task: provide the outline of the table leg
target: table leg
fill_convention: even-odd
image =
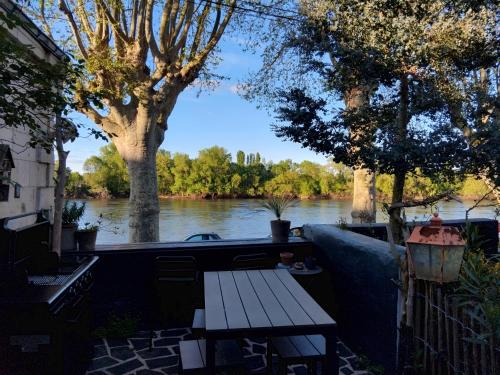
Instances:
[[[207,374],[210,375],[215,375],[215,341],[214,339],[207,336],[206,339],[206,366]]]
[[[329,332],[325,335],[326,345],[326,351],[325,368],[323,373],[326,375],[335,375],[339,374],[339,360],[337,350],[337,338],[335,330]]]
[[[272,373],[272,352],[273,354],[272,347],[272,342],[271,337],[267,337],[266,348],[266,369],[265,374],[267,375],[271,375]]]

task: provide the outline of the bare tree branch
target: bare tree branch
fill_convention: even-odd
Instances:
[[[44,30],[49,37],[53,38],[52,31],[51,33],[51,28],[46,18],[45,9],[45,1],[41,1],[40,4],[40,16],[39,18]]]
[[[194,80],[194,78],[197,74],[202,65],[204,64],[208,56],[220,39],[234,11],[236,3],[236,0],[232,0],[230,4],[227,12],[222,22],[216,31],[212,33],[212,36],[207,43],[203,49],[195,56],[181,69],[180,74],[181,77],[188,77],[188,80]]]
[[[132,12],[131,19],[131,24],[129,36],[132,40],[135,39],[137,25],[138,17],[138,6],[139,0],[133,0]]]
[[[207,16],[209,15],[211,7],[211,2],[207,1],[201,15],[198,18],[197,23],[197,27],[195,35],[192,42],[191,49],[189,55],[190,60],[194,58],[197,52],[202,37],[205,30]],[[220,18],[220,6],[217,13]]]
[[[176,41],[188,14],[191,14],[196,13],[201,6],[201,3],[197,5],[196,9],[194,9],[194,3],[189,1],[185,1],[181,13],[179,20],[176,25],[174,31],[170,34],[169,38],[168,43],[169,46],[173,45]]]
[[[169,40],[169,44],[166,45],[166,49],[169,57],[172,60],[185,46],[190,28],[191,27],[194,11],[194,4],[191,4],[188,9],[183,28],[178,41],[171,39]]]
[[[154,1],[152,0],[147,1],[146,12],[145,25],[146,39],[152,54],[155,61],[162,59],[162,55],[159,49],[156,41],[154,36],[153,27],[153,9]]]
[[[466,210],[465,215],[465,220],[468,220],[469,214],[470,212],[476,208],[481,207],[488,207],[497,206],[493,203],[488,205],[481,205],[482,202],[494,192],[494,188],[485,193],[482,197],[475,201],[475,203],[470,207]]]
[[[421,206],[426,207],[442,199],[447,198],[460,202],[460,199],[454,195],[454,190],[446,190],[446,191],[439,193],[421,200],[412,200],[400,202],[395,203],[390,205],[387,210],[389,214],[393,211],[397,209],[412,207],[417,207]]]
[[[169,25],[170,13],[173,5],[172,4],[173,0],[166,0],[164,5],[160,22],[159,32],[160,48],[164,53],[166,49],[164,42],[166,39],[168,35]],[[180,0],[176,0],[174,1],[178,1]]]
[[[121,39],[122,42],[128,43],[129,40],[127,36],[123,31],[121,28],[120,21],[114,17],[112,13],[103,0],[97,0],[102,8],[109,22],[110,23],[117,40]]]
[[[172,9],[170,13],[169,27],[168,34],[171,35],[172,35],[175,29],[177,23],[177,19],[178,13],[180,7],[180,3],[179,0],[178,0],[173,3]]]
[[[94,39],[94,31],[90,23],[86,9],[83,0],[78,0],[76,11],[81,22],[83,26],[83,30],[86,34],[89,41]]]
[[[74,36],[77,45],[80,52],[85,59],[88,59],[88,54],[84,44],[79,30],[75,20],[72,13],[69,9],[65,1],[66,0],[59,0],[59,8],[66,16],[68,20]]]
[[[120,10],[120,14],[122,25],[123,30],[125,34],[128,38],[129,36],[129,32],[127,22],[127,18],[125,12],[125,8],[122,4],[122,6]]]

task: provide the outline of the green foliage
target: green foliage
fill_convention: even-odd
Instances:
[[[463,184],[458,177],[456,178],[451,177],[447,179],[440,180],[439,176],[432,179],[426,176],[422,176],[418,168],[416,171],[406,176],[404,188],[404,196],[407,197],[423,199],[423,198],[437,194],[443,191],[449,190],[461,192]],[[376,191],[380,198],[384,198],[391,197],[394,182],[392,176],[385,174],[376,175]],[[473,193],[471,192],[470,196],[481,196],[480,191],[476,191]]]
[[[285,196],[273,196],[267,200],[262,203],[262,207],[268,210],[274,214],[278,220],[281,220],[281,217],[284,211],[295,203],[295,199]]]
[[[403,203],[403,195],[430,197],[439,193],[457,190],[456,177],[458,173],[486,176],[496,186],[500,186],[499,159],[500,132],[498,118],[498,36],[496,32],[498,9],[492,2],[459,2],[416,0],[389,1],[385,0],[317,0],[299,2],[301,11],[299,22],[293,24],[274,22],[272,27],[265,31],[259,47],[264,50],[262,68],[250,79],[245,97],[258,101],[276,114],[277,124],[272,127],[276,135],[333,158],[353,168],[368,168],[380,174],[394,175],[395,184],[380,178],[379,188],[396,203]],[[400,239],[401,208],[391,209],[390,219],[396,239]],[[314,188],[302,185],[306,191]]]
[[[471,251],[466,253],[459,280],[459,284],[455,291],[455,296],[458,300],[460,305],[465,307],[468,314],[473,318],[480,323],[483,328],[478,334],[470,337],[468,339],[477,343],[487,343],[487,339],[492,336],[497,340],[500,339],[500,262],[498,257],[487,258],[482,251]]]
[[[158,180],[158,193],[161,195],[167,195],[172,193],[172,187],[175,181],[175,177],[172,170],[174,165],[174,161],[172,157],[170,152],[163,150],[159,150],[156,157],[156,165]]]
[[[245,153],[242,151],[240,149],[237,153],[237,162],[238,166],[243,167],[245,164]]]
[[[87,183],[82,175],[76,171],[72,171],[67,167],[66,172],[65,196],[72,198],[84,198],[89,196],[91,192],[91,187]]]
[[[344,217],[340,217],[337,222],[337,226],[342,230],[347,230],[348,228],[348,223],[346,218]]]
[[[365,370],[374,375],[384,375],[385,371],[384,367],[378,364],[373,363],[367,356],[363,355],[358,355],[358,365],[359,369]]]
[[[481,237],[479,233],[479,226],[473,225],[470,221],[466,221],[465,227],[461,234],[466,244],[465,250],[466,254],[473,252],[477,253],[481,251],[482,246],[484,245],[485,241],[484,237]]]
[[[183,195],[187,194],[189,190],[189,186],[188,181],[191,170],[191,165],[192,163],[189,157],[189,155],[180,153],[174,154],[173,163],[172,173],[174,177],[174,183],[171,189],[172,193],[179,195]]]
[[[215,146],[200,151],[198,157],[193,162],[191,172],[189,178],[189,193],[213,196],[228,194],[231,190],[230,179],[231,155],[222,147]]]
[[[73,202],[65,201],[62,214],[62,224],[77,224],[82,217],[85,211],[86,207],[85,201],[78,205],[78,202],[74,201]]]
[[[460,195],[467,197],[476,197],[485,195],[490,189],[486,185],[483,180],[478,179],[471,176],[467,176],[467,177],[464,181],[462,186],[460,190]]]
[[[93,335],[99,338],[106,338],[125,339],[133,336],[137,331],[139,323],[139,318],[134,317],[130,314],[126,314],[121,317],[114,314],[110,314],[107,323],[106,327],[100,327],[94,330]]]
[[[198,157],[191,159],[188,154],[177,153],[173,154],[164,150],[159,151],[156,158],[159,195],[218,197],[261,197],[267,195],[283,195],[304,198],[324,196],[344,196],[352,193],[352,169],[342,164],[329,161],[325,166],[308,161],[297,163],[287,160],[263,163],[259,153],[245,155],[242,150],[237,153],[235,163],[231,159],[231,155],[222,147],[215,146],[200,151]],[[68,180],[66,190],[68,196],[95,195],[127,196],[129,192],[129,183],[127,167],[112,143],[100,149],[100,155],[88,158],[84,164],[85,172],[83,176],[75,172],[68,171]],[[405,197],[421,197],[443,189],[443,184],[432,179],[420,176],[418,171],[407,177],[405,187]],[[376,176],[376,188],[380,197],[387,197],[391,195],[393,182],[391,175],[381,174]],[[481,196],[482,189],[474,190],[469,188],[468,195]],[[455,188],[460,191],[461,183],[453,183]]]
[[[115,145],[111,143],[100,149],[100,155],[91,157],[85,161],[84,166],[85,173],[84,176],[86,182],[91,188],[92,192],[105,195],[110,194],[113,196],[127,195],[130,191],[128,173],[126,164],[118,153]]]
[[[296,165],[289,159],[272,165],[270,169],[273,176],[265,185],[265,189],[269,194],[276,195],[298,195],[299,191],[299,173]]]
[[[102,225],[103,225],[103,215],[101,212],[95,222],[85,222],[83,226],[84,227],[79,227],[78,230],[80,232],[92,232],[96,231],[96,232],[100,230]]]

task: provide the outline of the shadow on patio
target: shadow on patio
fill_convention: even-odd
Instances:
[[[132,337],[127,339],[99,339],[95,341],[93,358],[88,368],[87,375],[122,374],[135,374],[139,375],[156,374],[179,374],[179,361],[179,340],[193,340],[190,328],[174,328],[172,329],[154,331],[153,348],[149,350],[149,331],[140,331]],[[263,373],[266,368],[265,354],[267,349],[265,340],[253,339],[244,339],[241,343],[246,368],[249,373]],[[340,369],[339,374],[346,375],[360,375],[369,373],[362,370],[356,370],[358,361],[355,355],[343,344],[339,342]],[[307,374],[307,368],[303,365],[291,365],[287,374]],[[277,359],[274,355],[273,368],[277,370]]]

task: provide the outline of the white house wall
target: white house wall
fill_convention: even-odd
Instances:
[[[54,162],[54,155],[52,151],[48,153],[40,148],[32,148],[25,146],[30,139],[27,131],[21,127],[17,128],[9,128],[2,125],[2,121],[0,118],[0,143],[9,145],[15,165],[11,172],[11,181],[21,185],[20,198],[14,198],[14,186],[9,187],[9,200],[0,202],[0,218],[45,209],[52,210],[54,202],[54,184],[53,180]],[[18,27],[10,32],[20,43],[31,46],[34,54],[40,58],[53,63],[58,61],[57,57],[48,51],[30,34],[22,28]],[[43,128],[48,124],[41,124]]]

